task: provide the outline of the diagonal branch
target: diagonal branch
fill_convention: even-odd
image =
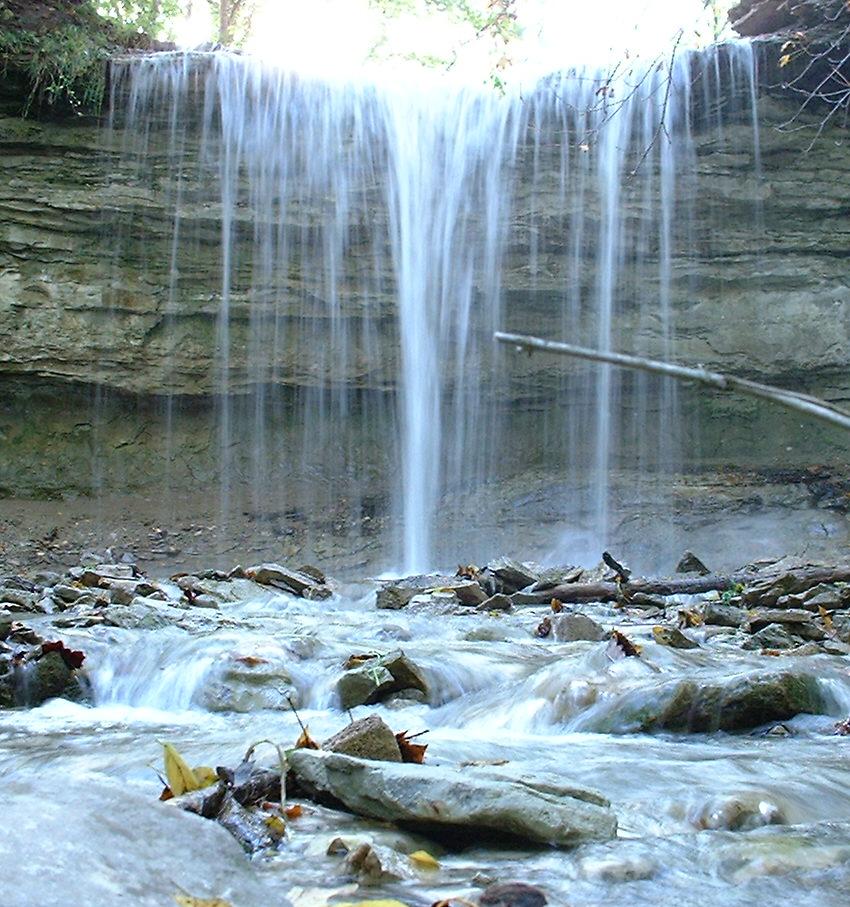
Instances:
[[[493,337],[498,341],[530,352],[537,350],[653,373],[686,381],[694,381],[720,391],[735,391],[764,399],[795,410],[850,431],[850,412],[815,397],[733,376],[726,375],[701,368],[688,367],[626,354],[601,351],[525,335],[496,332]]]

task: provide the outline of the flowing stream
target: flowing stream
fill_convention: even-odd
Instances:
[[[547,608],[525,608],[497,617],[476,612],[436,618],[433,611],[375,612],[371,585],[364,583],[320,604],[268,593],[232,597],[217,613],[195,608],[191,629],[63,631],[68,643],[85,649],[94,705],[54,700],[36,709],[0,715],[0,763],[6,794],[5,837],[36,835],[26,854],[0,847],[0,870],[28,893],[44,873],[44,905],[56,904],[54,878],[66,879],[78,904],[167,904],[177,885],[199,895],[227,897],[238,907],[272,903],[321,904],[348,885],[338,857],[324,854],[332,837],[352,834],[408,852],[422,847],[440,858],[440,869],[359,891],[359,898],[393,896],[418,907],[451,895],[474,897],[476,879],[520,879],[543,887],[554,905],[750,905],[784,897],[802,905],[843,905],[850,876],[850,761],[845,738],[829,735],[836,719],[850,711],[850,684],[845,659],[826,655],[776,658],[740,650],[730,634],[690,631],[703,647],[682,652],[654,644],[648,626],[605,605],[585,608],[607,626],[618,625],[643,645],[642,657],[611,661],[605,642],[554,643],[531,634]],[[431,840],[311,805],[277,852],[251,863],[213,822],[190,817],[171,822],[175,809],[157,803],[161,740],[176,743],[191,763],[235,765],[252,741],[268,738],[290,745],[300,733],[295,718],[282,702],[282,689],[292,689],[312,736],[322,740],[348,722],[333,691],[343,662],[353,653],[400,648],[423,669],[430,690],[425,703],[406,699],[355,709],[355,717],[377,711],[395,730],[429,730],[427,760],[435,765],[506,759],[506,771],[548,775],[600,791],[611,800],[621,826],[617,840],[566,850],[480,846],[472,836],[461,851],[445,851]],[[782,733],[634,734],[633,717],[658,708],[673,680],[700,682],[779,669],[817,675],[829,713],[787,720]],[[251,670],[239,667],[246,655],[264,659],[260,680],[244,682]],[[7,905],[23,905],[13,884],[3,897]]]

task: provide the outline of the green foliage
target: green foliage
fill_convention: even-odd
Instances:
[[[85,0],[78,2],[47,0],[32,7],[22,6],[19,0],[0,0],[0,73],[15,72],[24,77],[29,89],[21,114],[25,116],[38,106],[69,109],[76,113],[97,113],[102,105],[105,89],[108,58],[118,50],[147,45],[149,40],[143,30],[157,30],[181,8],[181,0]],[[21,10],[37,14],[21,19]]]
[[[184,12],[185,3],[180,0],[96,0],[96,9],[99,15],[112,20],[125,30],[154,37],[170,36],[169,27],[173,20]]]
[[[28,114],[34,103],[43,101],[52,106],[65,102],[76,112],[87,110],[97,111],[101,105],[105,88],[106,61],[109,55],[109,43],[102,37],[76,25],[66,25],[42,35],[0,27],[0,62],[4,72],[11,67],[23,73],[31,87],[22,114]]]

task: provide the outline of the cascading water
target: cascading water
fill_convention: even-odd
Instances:
[[[726,143],[723,124],[754,116],[754,60],[744,43],[700,54],[680,53],[669,71],[660,66],[614,80],[604,71],[574,70],[544,79],[528,93],[499,94],[466,88],[318,82],[228,55],[165,55],[115,65],[112,92],[112,126],[118,166],[131,169],[139,199],[131,217],[115,225],[117,257],[123,231],[152,230],[172,262],[159,325],[168,462],[192,455],[174,448],[172,427],[205,395],[214,397],[221,522],[240,509],[277,510],[290,518],[327,513],[328,525],[356,536],[375,512],[388,515],[387,560],[409,571],[424,570],[463,551],[477,558],[494,552],[486,526],[504,524],[504,500],[488,500],[487,490],[529,469],[559,470],[563,477],[563,540],[513,553],[571,559],[592,557],[618,533],[617,470],[627,470],[650,498],[682,459],[676,391],[664,382],[557,363],[530,366],[493,347],[492,332],[501,328],[561,337],[593,347],[676,356],[675,303],[687,297],[688,264],[696,255],[691,216],[700,199],[695,129]],[[167,194],[172,223],[145,223],[148,193]],[[208,363],[209,381],[192,387],[183,362],[192,355]]]

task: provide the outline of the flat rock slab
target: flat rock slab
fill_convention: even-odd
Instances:
[[[371,818],[399,823],[426,834],[436,835],[462,832],[469,843],[474,842],[476,834],[487,836],[495,834],[537,843],[570,847],[589,840],[608,840],[616,835],[617,821],[606,800],[594,792],[568,786],[555,779],[538,780],[514,777],[504,772],[470,767],[463,770],[441,766],[371,762],[338,754],[319,751],[297,750],[290,755],[290,767],[300,783],[315,793],[337,801],[354,813]]]

